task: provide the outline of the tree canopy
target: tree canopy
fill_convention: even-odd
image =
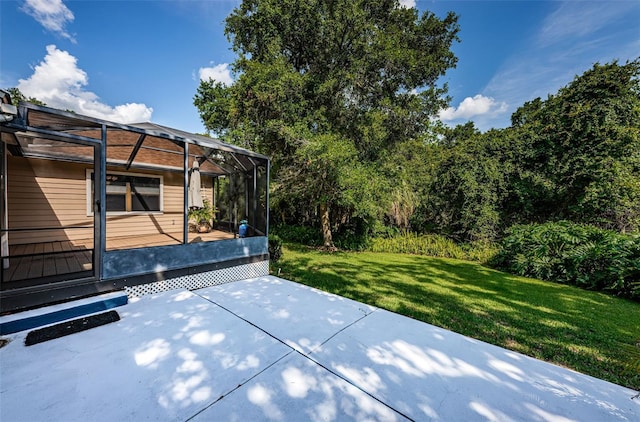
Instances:
[[[211,80],[201,82],[194,100],[207,129],[229,141],[271,155],[273,162],[273,203],[285,220],[291,209],[297,218],[322,224],[325,246],[332,246],[332,232],[357,220],[375,220],[385,213],[388,194],[394,186],[379,170],[382,160],[404,142],[424,136],[431,130],[432,119],[447,102],[446,86],[438,86],[437,80],[457,62],[450,45],[457,40],[457,17],[451,13],[442,19],[427,11],[419,16],[417,9],[401,7],[397,0],[246,0],[226,19],[226,32],[237,55],[234,65],[236,80],[230,87]]]
[[[480,134],[462,126],[448,130],[441,145],[447,153],[438,166],[430,196],[422,203],[438,230],[463,240],[478,239],[494,240],[511,225],[563,220],[586,223],[624,233],[640,231],[640,59],[623,65],[614,62],[603,65],[597,64],[545,100],[538,98],[526,103],[512,114],[512,127]]]

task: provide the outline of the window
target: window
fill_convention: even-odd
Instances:
[[[162,212],[162,176],[147,175],[130,173],[108,172],[106,176],[106,211],[109,213],[139,213]],[[87,197],[91,200],[87,205],[88,214],[92,214],[92,205],[94,202],[94,172],[91,170],[87,170],[87,189],[91,191]]]

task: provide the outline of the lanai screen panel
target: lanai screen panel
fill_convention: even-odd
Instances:
[[[84,165],[86,219],[92,218],[95,199],[94,147],[87,140],[100,141],[106,138],[106,214],[105,218],[107,250],[116,249],[176,244],[184,242],[185,214],[188,191],[186,187],[195,161],[199,166],[201,196],[209,202],[217,212],[212,225],[228,234],[223,236],[188,236],[187,242],[215,240],[237,236],[237,228],[241,220],[248,220],[251,235],[263,235],[266,231],[267,212],[266,208],[267,188],[265,176],[268,160],[259,154],[200,135],[193,134],[151,123],[123,125],[41,107],[28,105],[23,121],[31,129],[15,133],[3,133],[3,140],[14,138],[6,144],[18,156],[61,162],[70,162]],[[154,240],[142,241],[144,236],[155,236]],[[75,140],[67,143],[67,137]],[[141,239],[136,242],[126,240]]]

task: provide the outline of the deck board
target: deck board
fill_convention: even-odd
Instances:
[[[72,240],[14,245],[10,245],[9,268],[3,270],[3,281],[8,282],[69,274],[91,270],[93,266],[92,257],[93,239]],[[157,246],[178,245],[182,243],[183,235],[182,231],[172,233],[162,233],[144,236],[129,236],[107,237],[106,247],[107,251]],[[188,243],[193,243],[233,239],[235,234],[218,230],[214,230],[208,233],[188,233]],[[14,257],[18,255],[27,255],[30,254],[41,254],[37,256]]]
[[[30,257],[30,260],[28,268],[26,270],[26,278],[35,278],[42,277],[42,266],[41,259],[37,259],[37,257]]]
[[[42,276],[45,277],[56,275],[56,264],[55,262],[57,258],[53,255],[43,255],[42,258],[42,266],[43,264],[42,272]]]
[[[20,279],[24,279],[28,277],[28,273],[30,266],[31,261],[32,257],[22,257],[20,258],[14,258],[10,259],[10,269],[12,268],[10,280]]]

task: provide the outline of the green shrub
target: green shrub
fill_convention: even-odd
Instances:
[[[188,216],[189,220],[192,220],[195,224],[204,223],[210,224],[213,219],[218,211],[218,209],[213,207],[210,201],[206,199],[203,199],[203,206],[198,208],[192,208],[188,210]]]
[[[367,250],[370,244],[369,238],[363,235],[360,235],[347,231],[336,234],[334,238],[334,245],[338,248],[343,250],[356,251],[362,251]]]
[[[322,238],[319,228],[304,226],[282,225],[278,225],[270,229],[274,234],[280,237],[283,241],[296,243],[308,246],[322,246]]]
[[[493,266],[515,274],[573,285],[592,290],[604,290],[626,297],[640,299],[640,235],[626,235],[584,224],[562,221],[535,225],[519,225],[511,228],[501,243],[501,249],[491,262]]]
[[[426,235],[420,235],[410,232],[404,232],[395,236],[384,238],[379,237],[371,240],[369,250],[373,252],[401,253],[410,254],[424,255],[436,257],[451,258],[483,262],[488,261],[498,250],[492,243],[478,242],[459,245],[452,240],[443,236],[430,234]]]
[[[497,244],[485,241],[475,241],[477,242],[464,243],[460,245],[465,254],[465,260],[473,261],[483,263],[487,263],[499,252],[499,248]]]
[[[270,261],[274,263],[279,261],[281,258],[283,253],[282,250],[282,240],[276,235],[269,234],[268,239],[268,250],[270,257]]]
[[[344,250],[359,251],[363,251],[368,249],[370,240],[370,232],[373,231],[373,227],[364,219],[360,218],[353,218],[348,224],[342,225],[338,231],[334,233],[333,237],[334,245],[340,249]]]

